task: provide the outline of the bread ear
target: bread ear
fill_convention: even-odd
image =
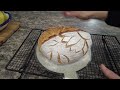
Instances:
[[[38,44],[40,48],[42,44],[46,41],[53,37],[60,35],[63,33],[70,32],[79,31],[80,29],[79,28],[67,26],[65,27],[61,26],[63,27],[55,27],[49,28],[41,34],[40,39],[39,37]]]

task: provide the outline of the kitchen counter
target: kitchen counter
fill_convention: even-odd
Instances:
[[[12,35],[0,48],[0,79],[16,79],[22,74],[15,72],[6,70],[5,67],[7,63],[8,63],[22,43],[31,30],[32,29],[36,28],[39,29],[45,29],[49,27],[56,26],[74,26],[79,27],[92,34],[112,35],[116,36],[118,39],[119,41],[120,39],[120,28],[115,27],[107,25],[105,22],[98,20],[93,19],[84,21],[76,18],[66,17],[64,17],[61,11],[11,11],[10,13],[12,14],[13,20],[19,21],[21,22],[21,26],[19,30]],[[33,75],[26,75],[25,78],[30,78],[35,79],[39,78],[40,79],[45,79],[46,77],[37,76]]]

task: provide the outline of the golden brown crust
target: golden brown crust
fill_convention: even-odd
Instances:
[[[40,37],[38,41],[38,45],[41,47],[42,44],[46,41],[53,37],[60,35],[63,33],[67,32],[71,32],[81,30],[79,28],[73,27],[53,27],[51,28],[50,28],[43,32]]]

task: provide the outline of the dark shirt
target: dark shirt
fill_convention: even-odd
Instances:
[[[108,16],[106,20],[104,21],[109,25],[119,27],[120,27],[120,11],[109,11],[108,14]]]

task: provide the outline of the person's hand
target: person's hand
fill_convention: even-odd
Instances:
[[[91,18],[104,20],[106,19],[108,15],[108,11],[64,11],[64,15],[67,16],[76,17],[82,19],[93,19]]]
[[[104,66],[106,65],[101,64],[100,67],[101,71],[105,74],[104,75],[110,79],[120,79],[120,76],[119,76],[112,71],[110,70],[106,67]]]

